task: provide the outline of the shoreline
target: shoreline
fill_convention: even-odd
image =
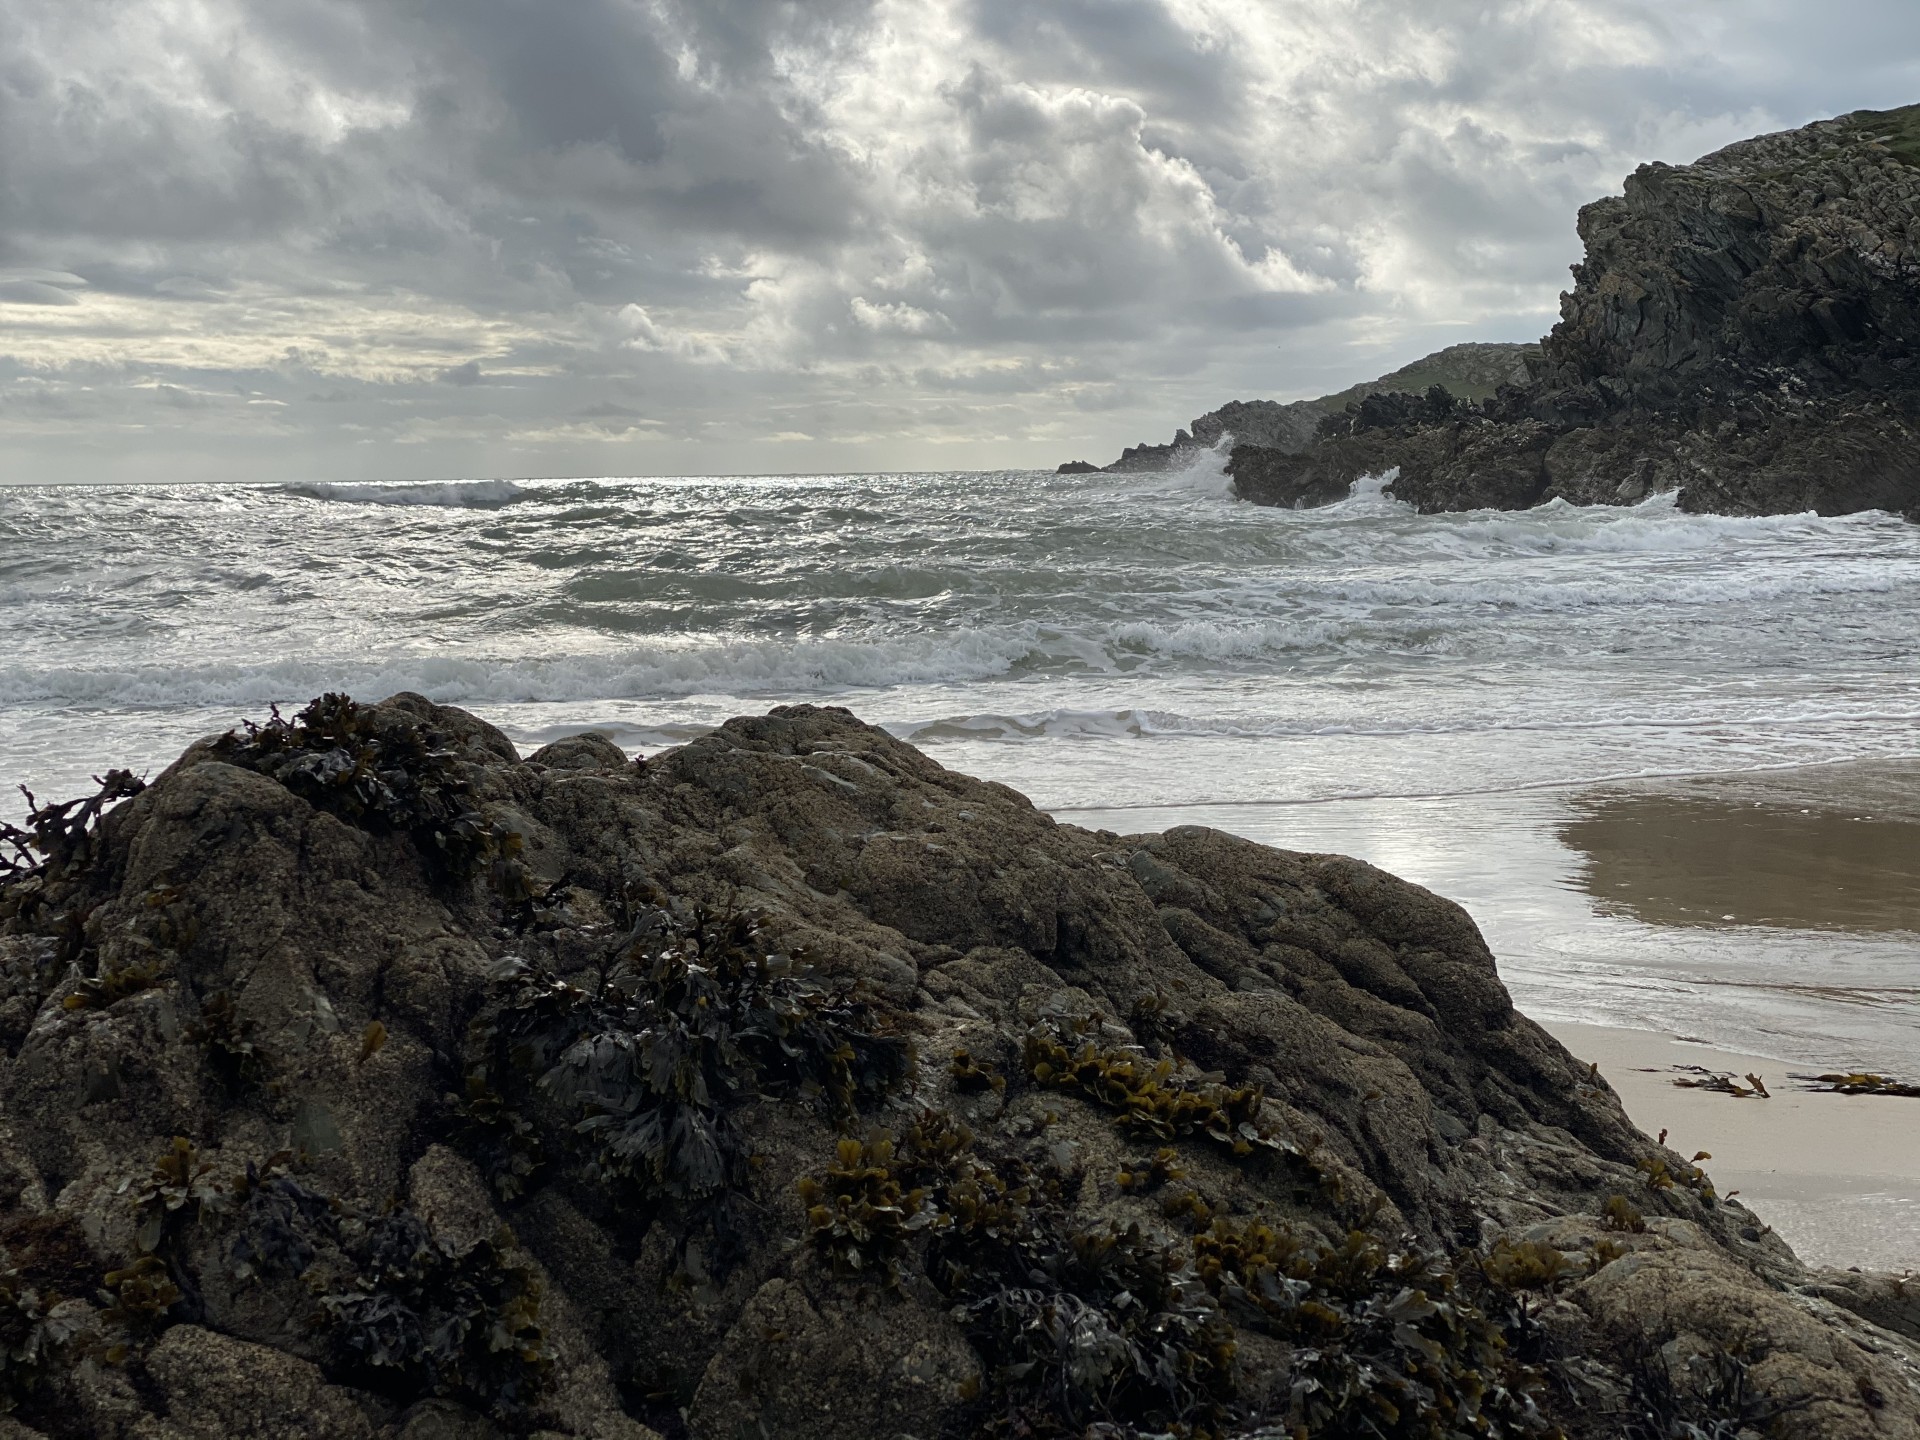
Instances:
[[[1651,1031],[1548,1021],[1541,1025],[1582,1062],[1596,1063],[1636,1125],[1652,1137],[1667,1131],[1667,1144],[1685,1157],[1705,1149],[1713,1158],[1701,1162],[1723,1196],[1732,1191],[1810,1264],[1891,1271],[1920,1270],[1920,1100],[1805,1092],[1786,1077],[1804,1068]],[[1771,1099],[1747,1098],[1674,1085],[1674,1065],[1761,1076],[1771,1092]]]

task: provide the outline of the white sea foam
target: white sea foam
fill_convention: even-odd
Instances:
[[[393,482],[371,483],[322,482],[292,482],[280,487],[286,493],[317,500],[376,505],[470,508],[493,508],[527,498],[531,490],[507,480],[474,480],[449,482]]]
[[[258,663],[233,661],[106,668],[0,666],[0,704],[58,704],[70,706],[254,706],[303,699],[330,689],[375,696],[411,689],[450,704],[519,704],[676,696],[823,693],[931,682],[962,682],[1004,675],[1031,652],[1027,638],[973,633],[919,640],[786,642],[778,640],[639,646],[611,653],[536,657],[399,655],[370,659],[273,659]]]

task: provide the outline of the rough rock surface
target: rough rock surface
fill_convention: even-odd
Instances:
[[[1623,194],[1584,207],[1577,228],[1587,250],[1532,379],[1479,404],[1380,410],[1360,403],[1324,420],[1310,446],[1274,446],[1250,434],[1232,461],[1238,494],[1258,504],[1321,504],[1361,475],[1399,472],[1388,491],[1426,512],[1481,507],[1519,509],[1558,498],[1575,504],[1628,503],[1677,488],[1682,509],[1737,514],[1887,510],[1920,516],[1920,106],[1889,112],[1865,112],[1735,144],[1687,166],[1644,165],[1627,179]]]
[[[495,858],[476,878],[452,872],[423,832],[377,828],[318,806],[204,743],[111,812],[81,864],[0,885],[0,961],[18,1012],[0,1057],[0,1299],[29,1319],[57,1292],[74,1335],[27,1365],[20,1320],[0,1308],[6,1432],[172,1438],[293,1433],[464,1437],[1143,1435],[1097,1407],[1147,1384],[1116,1362],[1132,1296],[1095,1294],[1076,1267],[1115,1246],[1177,1272],[1160,1320],[1199,1341],[1162,1352],[1210,1380],[1217,1409],[1189,1411],[1194,1435],[1360,1434],[1346,1417],[1288,1419],[1341,1350],[1278,1340],[1269,1320],[1349,1263],[1338,1256],[1425,1253],[1457,1279],[1506,1337],[1475,1365],[1534,1366],[1534,1399],[1475,1428],[1459,1411],[1396,1409],[1437,1427],[1381,1435],[1794,1435],[1799,1440],[1920,1435],[1920,1344],[1907,1292],[1886,1277],[1814,1275],[1739,1205],[1629,1123],[1608,1086],[1515,1009],[1465,911],[1359,860],[1285,852],[1197,827],[1122,837],[1056,823],[1005,787],[952,773],[843,710],[784,707],[637,764],[597,735],[561,740],[524,760],[484,721],[404,694],[370,713],[384,733],[423,734],[457,777]],[[753,1158],[734,1191],[678,1207],[568,1151],[574,1118],[529,1088],[518,1119],[487,1110],[469,1086],[502,1000],[503,956],[531,957],[590,987],[621,935],[618,898],[635,884],[724,912],[765,916],[767,942],[858,998],[874,1031],[912,1042],[910,1069],[839,1118],[804,1090],[746,1098],[735,1113]],[[1338,1292],[1380,1345],[1444,1348],[1416,1333],[1455,1281],[1370,1281]],[[1063,1267],[979,1300],[969,1268],[1004,1240],[1022,1204],[1055,1217]],[[1252,1269],[1208,1279],[1202,1254],[1271,1228],[1321,1258],[1319,1276],[1261,1291]],[[967,1130],[981,1170],[888,1192],[914,1129]],[[1034,1060],[1056,1040],[1108,1058],[1165,1059],[1160,1078],[1119,1098],[1111,1071],[1097,1085]],[[431,1351],[442,1326],[479,1319],[452,1369],[376,1361]],[[1196,1125],[1149,1133],[1127,1107],[1154,1095],[1196,1105]],[[887,1201],[846,1234],[803,1182]],[[1026,1201],[995,1211],[989,1172],[1025,1179]],[[516,1173],[502,1158],[538,1130],[542,1162]],[[995,1346],[1046,1337],[1040,1359],[1010,1365]],[[990,1327],[993,1316],[1041,1316],[1015,1342]]]
[[[1103,468],[1116,473],[1164,471],[1176,467],[1201,450],[1215,449],[1229,435],[1239,445],[1256,446],[1293,454],[1312,446],[1321,422],[1372,395],[1383,393],[1423,392],[1436,385],[1456,400],[1473,402],[1493,398],[1503,386],[1527,384],[1540,354],[1539,345],[1472,342],[1447,347],[1386,375],[1316,399],[1287,402],[1266,400],[1234,401],[1195,419],[1166,445],[1145,444],[1125,449],[1119,460],[1102,468],[1075,461],[1060,467],[1060,473],[1083,473]]]

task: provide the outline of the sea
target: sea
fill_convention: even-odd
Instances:
[[[845,706],[952,768],[1012,784],[1065,821],[1126,834],[1205,824],[1290,848],[1355,854],[1462,902],[1484,929],[1518,1005],[1538,1018],[1651,1028],[1794,1063],[1913,1071],[1920,1041],[1920,919],[1845,924],[1672,901],[1656,910],[1606,888],[1659,883],[1584,842],[1609,789],[1920,756],[1920,527],[1885,514],[1738,518],[1685,515],[1664,495],[1634,506],[1419,516],[1364,480],[1345,503],[1300,512],[1237,504],[1212,453],[1181,471],[1139,477],[1028,472],[8,488],[0,491],[0,781],[47,799],[77,793],[108,766],[157,773],[191,740],[334,690],[368,700],[406,689],[479,712],[523,748],[592,728],[639,754],[683,743],[733,716],[799,701]]]

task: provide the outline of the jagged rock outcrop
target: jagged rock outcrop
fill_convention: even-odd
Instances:
[[[1125,449],[1119,460],[1104,469],[1116,473],[1155,472],[1177,467],[1199,451],[1213,449],[1230,435],[1237,443],[1297,454],[1312,444],[1321,422],[1376,393],[1423,392],[1436,385],[1457,400],[1477,401],[1493,397],[1501,387],[1527,383],[1541,351],[1537,344],[1462,343],[1441,350],[1374,380],[1316,399],[1288,402],[1266,400],[1234,401],[1197,418],[1167,445],[1145,444]]]
[[[526,759],[480,719],[403,694],[369,709],[331,701],[291,723],[200,746],[104,816],[45,811],[0,889],[0,1400],[0,1433],[188,1438],[249,1434],[868,1437],[1215,1435],[1752,1435],[1884,1440],[1920,1433],[1920,1330],[1896,1281],[1811,1274],[1752,1215],[1628,1122],[1609,1087],[1512,1006],[1481,935],[1461,908],[1356,860],[1275,850],[1200,827],[1132,837],[1057,824],[1007,787],[962,777],[841,710],[789,706],[636,763],[593,734],[555,742]]]
[[[1865,112],[1735,144],[1688,166],[1645,165],[1628,178],[1623,194],[1584,207],[1578,225],[1587,251],[1530,383],[1504,388],[1493,400],[1432,413],[1369,414],[1359,405],[1326,420],[1304,451],[1268,446],[1233,458],[1238,493],[1259,504],[1315,504],[1361,475],[1399,471],[1389,491],[1424,511],[1526,507],[1557,498],[1580,504],[1633,502],[1675,488],[1685,510],[1740,514],[1888,510],[1920,515],[1920,106],[1891,112]]]

